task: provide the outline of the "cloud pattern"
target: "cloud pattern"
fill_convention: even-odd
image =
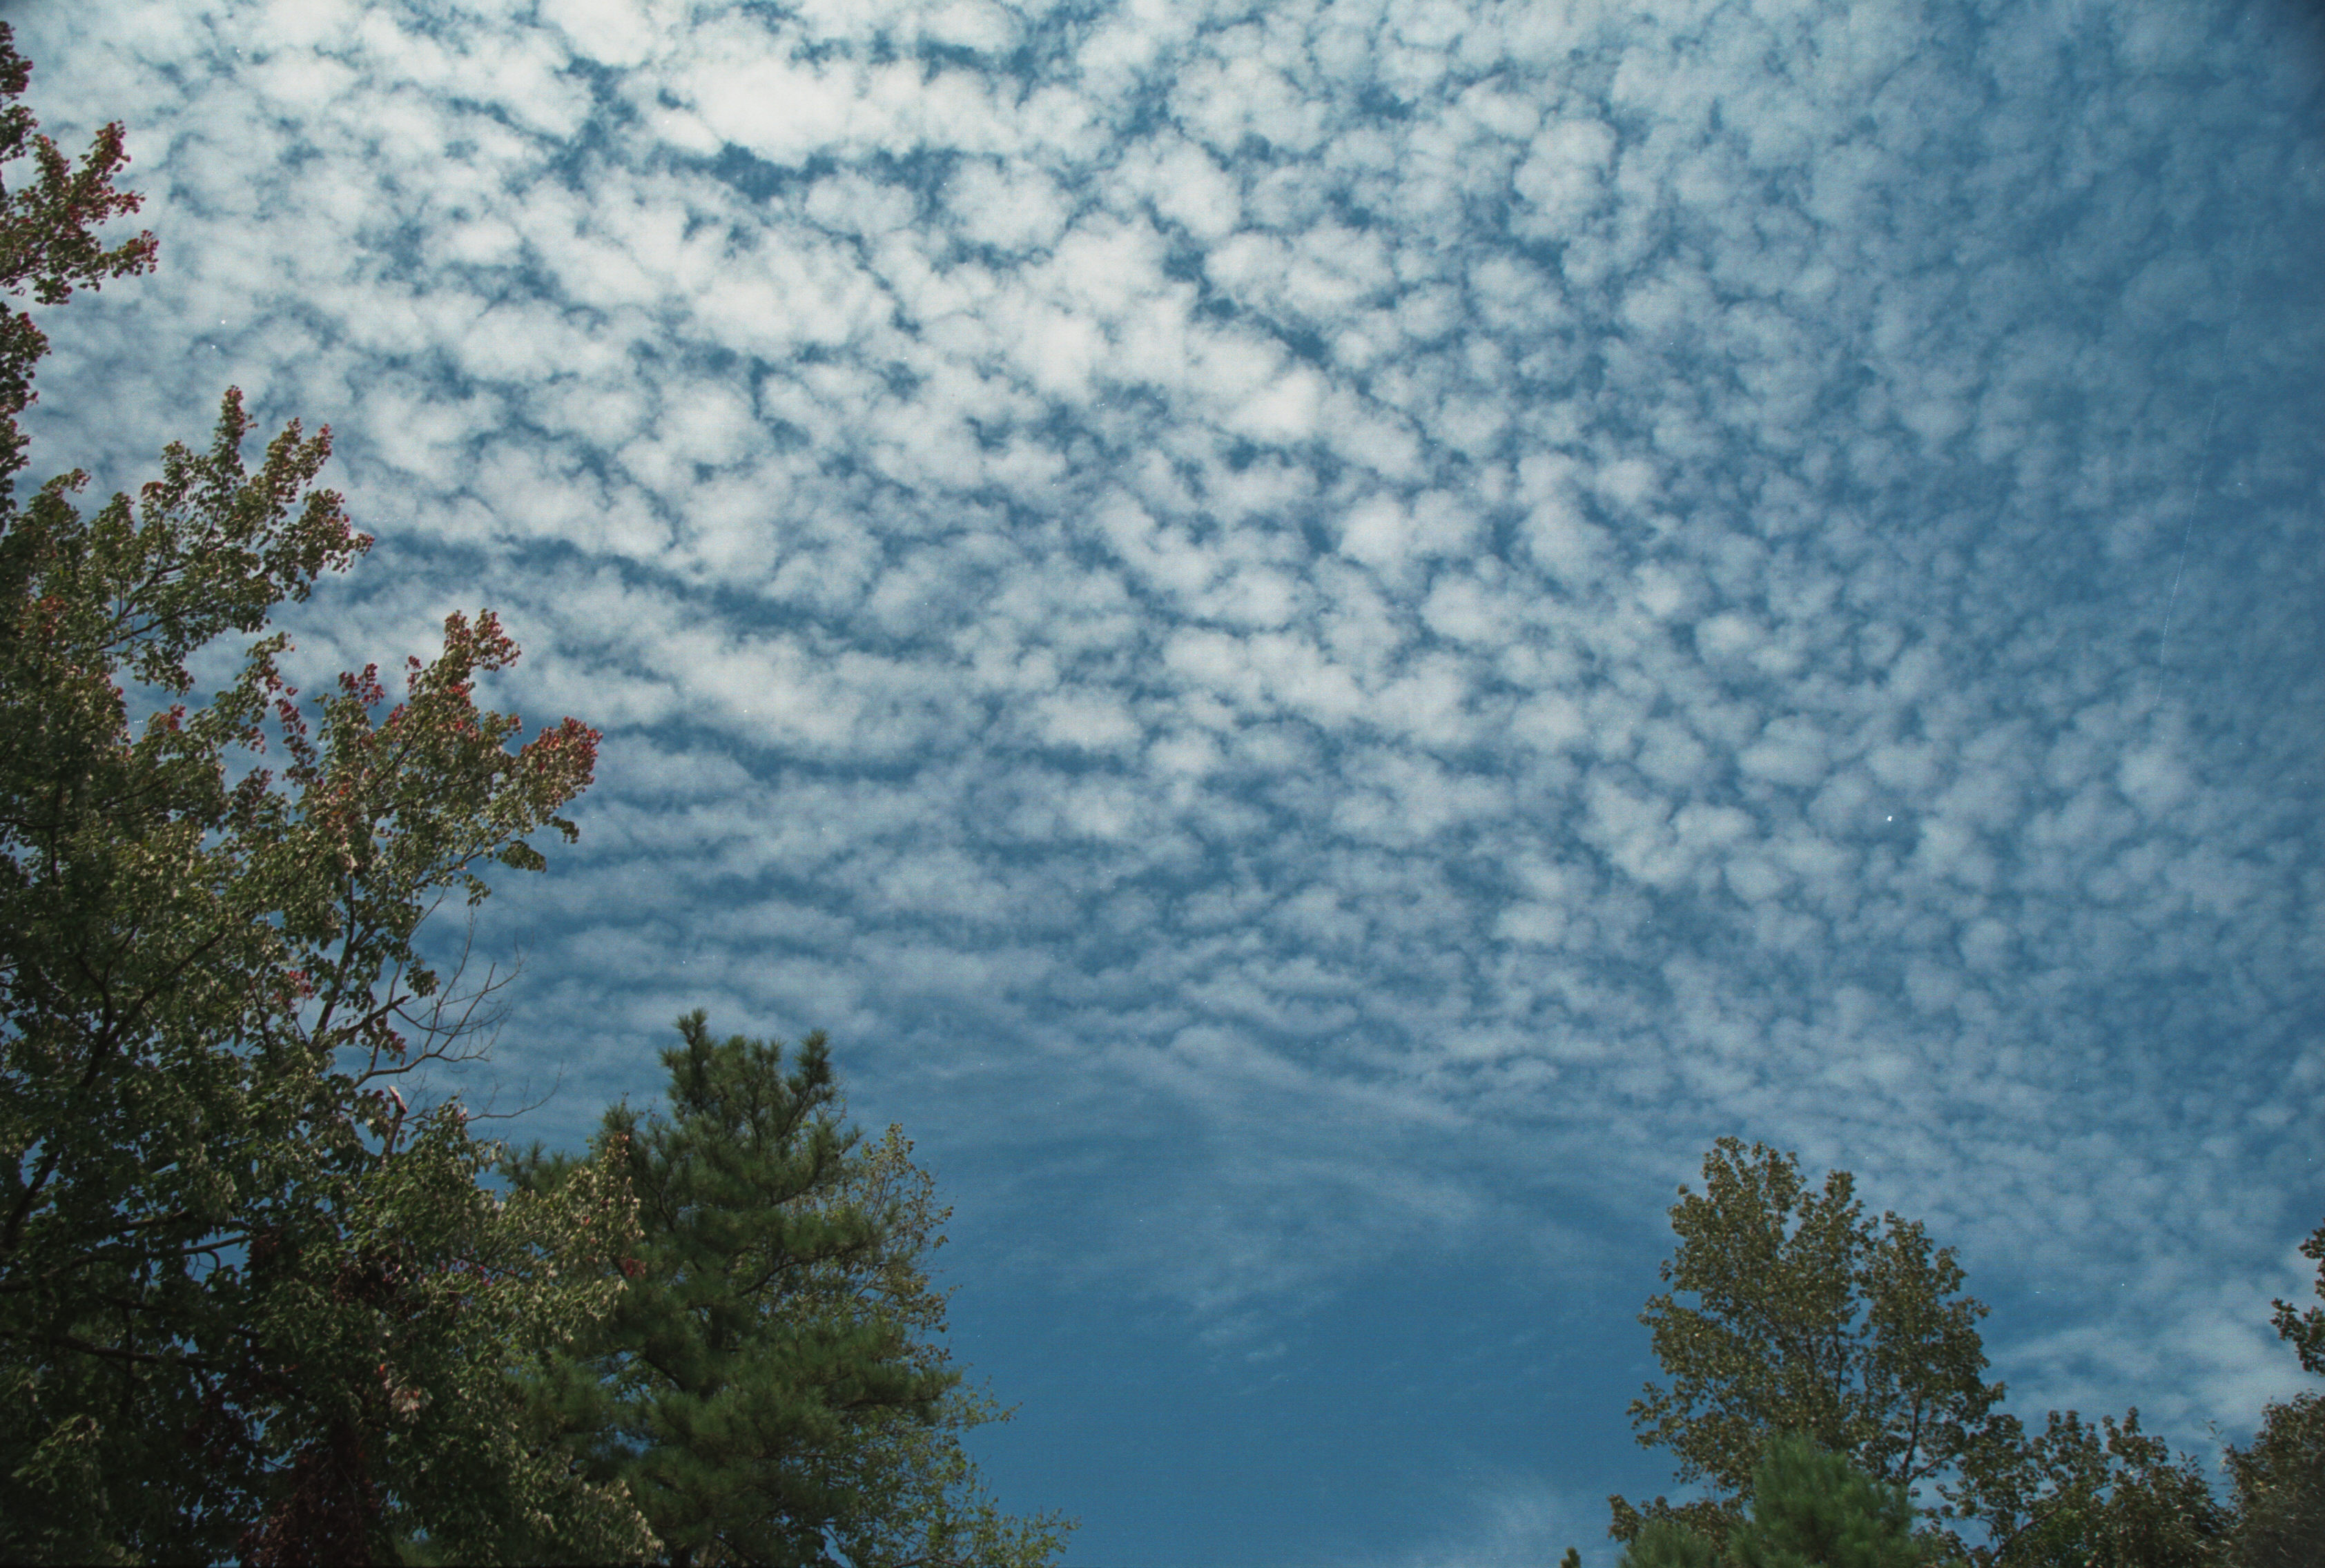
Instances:
[[[2325,1209],[2310,1137],[2325,1105],[2316,779],[2325,737],[2319,514],[2325,51],[2293,5],[1662,4],[746,3],[580,0],[435,5],[143,0],[107,11],[12,7],[44,125],[71,140],[123,117],[163,268],[60,318],[34,449],[125,485],[237,381],[264,415],[333,423],[338,484],[382,548],[293,623],[318,669],[425,648],[445,610],[493,604],[528,650],[507,687],[527,715],[572,712],[608,731],[579,850],[492,908],[536,943],[501,1064],[567,1076],[550,1124],[656,1084],[649,1044],[698,1002],[723,1027],[832,1032],[861,1096],[954,1155],[1012,1266],[1181,1310],[1193,1342],[1247,1351],[1385,1257],[1451,1275],[1489,1250],[1643,1297],[1672,1190],[1724,1131],[1793,1147],[1963,1249],[1973,1290],[2029,1297],[1988,1335],[2014,1386],[2142,1412],[2184,1446],[2285,1390],[2292,1364],[2263,1326],[2268,1296],[2306,1289],[2293,1243]],[[1553,1514],[1585,1544],[1604,1524],[1498,1476],[1471,1535],[1505,1543]]]

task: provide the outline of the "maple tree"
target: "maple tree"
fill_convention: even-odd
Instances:
[[[158,479],[84,514],[77,469],[16,498],[34,370],[48,338],[20,308],[0,303],[0,1555],[43,1560],[368,1561],[416,1519],[456,1549],[635,1557],[653,1541],[628,1497],[517,1441],[513,1358],[575,1333],[619,1292],[597,1266],[631,1243],[635,1214],[614,1165],[594,1166],[556,1194],[493,1198],[475,1179],[496,1151],[474,1139],[457,1104],[411,1114],[394,1081],[458,1050],[477,992],[444,983],[414,945],[421,920],[451,891],[484,898],[486,867],[541,868],[540,831],[575,832],[558,812],[591,780],[597,734],[570,718],[512,749],[519,721],[477,706],[475,683],[517,656],[492,613],[449,617],[440,657],[407,662],[397,703],[372,668],[314,701],[285,681],[269,614],[367,549],[335,492],[312,488],[331,444],[292,421],[249,471],[240,454],[252,422],[229,388],[207,453],[170,445]],[[0,169],[30,154],[38,178],[0,190],[0,291],[49,306],[154,264],[151,234],[107,248],[95,230],[139,204],[112,182],[127,160],[120,126],[107,125],[76,168],[19,104],[31,71],[0,26]],[[206,703],[193,702],[189,659],[228,635],[251,636],[233,680]]]

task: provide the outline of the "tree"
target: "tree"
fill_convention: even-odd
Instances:
[[[652,1543],[634,1504],[514,1444],[514,1358],[572,1333],[616,1294],[591,1261],[617,1254],[635,1222],[615,1167],[594,1167],[557,1196],[493,1201],[474,1179],[493,1151],[472,1141],[457,1105],[410,1116],[394,1079],[452,1050],[478,992],[441,987],[414,947],[421,918],[455,888],[480,900],[486,862],[538,870],[537,830],[575,831],[557,812],[590,781],[597,734],[570,718],[510,752],[518,720],[476,706],[473,683],[517,656],[492,615],[449,618],[440,658],[409,661],[396,707],[372,668],[306,702],[278,671],[286,637],[257,635],[228,687],[196,707],[188,660],[221,637],[264,633],[272,610],[367,549],[333,492],[309,490],[330,447],[292,421],[251,474],[239,456],[251,422],[229,388],[207,455],[171,444],[159,479],[82,516],[79,470],[0,502],[0,1554],[14,1559],[368,1560],[412,1519],[467,1542],[532,1533],[571,1554],[635,1554]],[[32,150],[41,179],[0,200],[0,289],[49,304],[153,264],[151,235],[105,250],[92,230],[138,202],[110,181],[127,155],[114,125],[76,171],[17,103],[31,72],[0,23],[0,167]],[[18,425],[46,336],[14,309],[0,305],[0,477],[26,466]],[[256,762],[273,741],[283,776]]]
[[[119,122],[102,127],[78,171],[48,137],[36,135],[36,120],[19,100],[29,85],[31,66],[13,50],[13,29],[0,24],[0,170],[32,152],[42,175],[32,189],[9,191],[0,179],[0,291],[20,296],[28,284],[42,305],[64,304],[78,285],[97,291],[104,281],[141,274],[153,266],[158,243],[149,230],[107,251],[93,231],[111,218],[141,210],[142,196],[113,189],[113,178],[128,161]],[[48,348],[47,338],[23,312],[0,303],[0,517],[13,513],[14,475],[25,466],[24,441],[15,420],[36,397],[32,386],[33,367]]]
[[[2237,1501],[2237,1521],[2226,1556],[2232,1568],[2304,1568],[2325,1560],[2325,1397],[2306,1390],[2285,1401],[2270,1401],[2250,1448],[2241,1451],[2229,1444],[2225,1453]],[[2274,1299],[2274,1322],[2280,1337],[2293,1344],[2303,1371],[2325,1375],[2325,1309],[2297,1310],[2291,1303]],[[2313,1293],[2325,1298],[2325,1223],[2302,1242],[2301,1252],[2320,1265]]]
[[[1070,1526],[1055,1518],[1009,1520],[980,1491],[958,1434],[1006,1414],[964,1390],[939,1345],[947,1296],[930,1287],[921,1259],[942,1242],[931,1178],[912,1165],[899,1127],[869,1146],[840,1122],[843,1108],[822,1033],[808,1036],[786,1075],[782,1046],[736,1036],[716,1042],[699,1010],[679,1020],[683,1044],[662,1053],[671,1075],[668,1120],[612,1107],[595,1145],[601,1158],[620,1149],[639,1203],[644,1240],[621,1267],[632,1282],[615,1312],[570,1351],[542,1357],[536,1379],[535,1430],[572,1453],[585,1475],[629,1483],[674,1563],[829,1563],[836,1550],[852,1568],[1033,1565],[1052,1560]],[[576,1166],[538,1146],[505,1167],[516,1192],[556,1193]]]
[[[2280,1337],[2293,1344],[2302,1370],[2325,1376],[2325,1307],[2311,1307],[2302,1312],[2283,1299],[2272,1299],[2273,1321]],[[2319,1277],[2312,1288],[2315,1294],[2325,1298],[2325,1224],[2321,1224],[2302,1245],[2299,1251],[2320,1265]]]
[[[2237,1500],[2237,1522],[2223,1557],[2232,1568],[2311,1568],[2325,1560],[2325,1398],[2306,1391],[2289,1401],[2269,1403],[2261,1427],[2248,1450],[2228,1447],[2226,1455]]]
[[[1722,1557],[1711,1540],[1702,1533],[1673,1517],[1655,1517],[1641,1523],[1621,1560],[1620,1568],[1718,1568]]]
[[[1885,1214],[1886,1236],[1858,1222],[1849,1173],[1831,1172],[1821,1194],[1805,1195],[1792,1157],[1724,1137],[1705,1160],[1706,1196],[1681,1186],[1671,1220],[1681,1244],[1660,1277],[1700,1298],[1700,1309],[1679,1306],[1671,1294],[1652,1296],[1639,1321],[1651,1327],[1653,1353],[1675,1381],[1669,1391],[1650,1383],[1629,1408],[1641,1446],[1669,1445],[1680,1456],[1679,1480],[1710,1478],[1728,1496],[1673,1509],[1659,1498],[1644,1512],[1610,1497],[1616,1538],[1632,1540],[1644,1517],[1669,1516],[1723,1541],[1741,1520],[1743,1498],[1771,1434],[1790,1429],[1852,1461],[1876,1480],[1909,1488],[1967,1452],[2005,1389],[1979,1381],[1986,1360],[1973,1323],[1988,1310],[1974,1299],[1945,1300],[1962,1279],[1950,1248],[1931,1258],[1922,1227]]]
[[[1660,1276],[1701,1303],[1682,1307],[1668,1294],[1651,1297],[1641,1319],[1673,1388],[1648,1384],[1630,1410],[1642,1446],[1668,1445],[1679,1455],[1681,1481],[1709,1477],[1726,1495],[1675,1508],[1659,1498],[1643,1509],[1613,1497],[1611,1536],[1631,1542],[1649,1519],[1670,1518],[1724,1544],[1741,1522],[1743,1492],[1776,1433],[1795,1432],[1883,1485],[1906,1490],[1929,1479],[1942,1499],[1936,1519],[1979,1519],[1990,1542],[1972,1548],[1940,1523],[1916,1532],[1923,1545],[1988,1568],[2081,1560],[2192,1563],[2226,1523],[2190,1459],[2174,1468],[2159,1441],[2139,1435],[2135,1408],[2118,1432],[2110,1417],[2105,1443],[2073,1413],[2051,1413],[2044,1435],[2029,1442],[2015,1417],[1993,1410],[2005,1387],[1980,1380],[1987,1360],[1974,1323],[1988,1310],[1972,1297],[1950,1298],[1963,1279],[1951,1248],[1931,1252],[1922,1225],[1885,1213],[1882,1229],[1860,1220],[1849,1172],[1829,1172],[1821,1194],[1805,1194],[1793,1155],[1723,1137],[1705,1160],[1706,1195],[1681,1187],[1671,1218],[1681,1245]]]
[[[1838,1455],[1795,1434],[1786,1434],[1771,1443],[1755,1471],[1753,1514],[1730,1537],[1728,1550],[1740,1568],[1919,1568],[1932,1556],[1927,1545],[1913,1537],[1915,1511],[1906,1490],[1875,1481]]]
[[[1989,1542],[1968,1554],[1982,1568],[2200,1568],[2211,1562],[2235,1516],[2213,1496],[2194,1458],[2183,1455],[2175,1465],[2163,1441],[2141,1434],[2135,1406],[2120,1425],[2109,1416],[2097,1428],[2083,1424],[2076,1412],[2047,1412],[2044,1434],[2029,1441],[2014,1416],[1998,1416],[1984,1451],[1963,1463],[1968,1480],[1959,1491],[1940,1491],[1959,1504],[1950,1517],[1981,1519]]]
[[[1931,1548],[1912,1536],[1915,1510],[1904,1489],[1883,1485],[1799,1434],[1783,1434],[1772,1440],[1755,1471],[1751,1516],[1737,1524],[1722,1549],[1702,1534],[1671,1517],[1646,1521],[1625,1558],[1626,1568],[1710,1568],[1724,1559],[1744,1568],[1921,1568],[1932,1558]]]

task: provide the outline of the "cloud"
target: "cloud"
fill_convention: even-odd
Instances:
[[[1979,1263],[2190,1256],[2214,1279],[2268,1268],[2314,1176],[2286,1132],[2320,1108],[2308,1058],[2318,997],[2313,400],[2321,327],[2301,273],[2325,193],[2290,51],[2172,16],[2100,18],[2066,51],[2043,9],[1996,16],[1876,7],[1279,7],[1247,20],[1166,0],[1079,13],[972,5],[764,7],[547,0],[536,10],[147,4],[22,19],[39,111],[68,140],[124,116],[163,270],[71,306],[32,419],[45,451],[124,486],[238,381],[265,417],[332,421],[338,485],[390,548],[297,617],[306,659],[394,656],[454,603],[495,603],[528,650],[509,698],[609,730],[579,852],[497,903],[538,941],[519,1062],[570,1057],[582,1098],[647,1086],[643,1030],[702,991],[738,1027],[831,1028],[882,1093],[941,1081],[946,1136],[1040,1139],[992,1111],[1063,1075],[1047,1116],[1227,1129],[1292,1106],[1282,1162],[1217,1160],[1156,1201],[1215,1266],[1125,1232],[1093,1255],[1157,1288],[1245,1303],[1379,1249],[1453,1247],[1552,1139],[1626,1195],[1686,1175],[1715,1122],[1821,1146],[1910,1209],[1943,1207]],[[2263,1378],[2246,1299],[2165,1271],[2136,1311],[2095,1295],[2018,1352],[2044,1367],[2109,1335],[2159,1370],[2206,1346],[2198,1388],[2250,1416]],[[2129,1213],[2105,1201],[2162,1146],[2182,1151],[2184,1181]],[[1348,1203],[1377,1128],[1465,1128],[1458,1154],[1413,1139]],[[1196,1213],[1201,1181],[1269,1199]]]

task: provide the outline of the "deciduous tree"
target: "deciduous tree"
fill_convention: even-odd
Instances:
[[[2232,1568],[2311,1568],[2325,1560],[2325,1397],[2306,1391],[2287,1401],[2272,1401],[2264,1411],[2263,1424],[2247,1449],[2228,1447],[2226,1456],[2237,1498],[2237,1524],[2224,1560]]]
[[[2141,1433],[2135,1406],[2120,1424],[2104,1416],[2097,1427],[2084,1424],[2076,1412],[2047,1412],[2045,1431],[2028,1440],[2014,1416],[1999,1416],[1978,1451],[1962,1462],[1965,1480],[1954,1489],[1941,1487],[1956,1517],[1982,1522],[1988,1542],[1968,1551],[1978,1568],[2205,1568],[2233,1524],[2233,1511],[2214,1497],[2193,1457],[2183,1455],[2175,1462],[2163,1440]]]
[[[1642,1446],[1668,1445],[1680,1456],[1679,1480],[1709,1479],[1722,1495],[1676,1508],[1659,1498],[1644,1508],[1611,1497],[1612,1536],[1629,1542],[1651,1518],[1672,1518],[1723,1545],[1741,1521],[1747,1483],[1776,1433],[1794,1431],[1881,1484],[1907,1490],[1927,1480],[1942,1500],[1917,1533],[1923,1544],[1985,1568],[2090,1563],[2195,1563],[2226,1526],[2228,1513],[2211,1499],[2191,1459],[2173,1466],[2163,1443],[2138,1433],[2136,1410],[2101,1436],[2072,1413],[2052,1412],[2042,1435],[2026,1439],[2015,1416],[1994,1410],[2005,1388],[1981,1380],[1986,1360],[1975,1323],[1988,1308],[1956,1293],[1963,1277],[1950,1248],[1932,1253],[1922,1225],[1885,1213],[1881,1228],[1861,1220],[1849,1172],[1829,1172],[1820,1194],[1805,1191],[1793,1156],[1723,1137],[1704,1161],[1705,1195],[1682,1187],[1671,1218],[1681,1244],[1661,1277],[1700,1300],[1695,1307],[1656,1295],[1641,1317],[1672,1387],[1650,1384],[1630,1410]],[[1989,1541],[1968,1547],[1941,1519],[1978,1520]]]
[[[2232,1568],[2302,1568],[2325,1562],[2325,1397],[2305,1390],[2286,1400],[2270,1402],[2264,1411],[2262,1425],[2247,1449],[2227,1446],[2226,1456],[2237,1499],[2237,1525],[2226,1559]],[[2303,1311],[2279,1298],[2273,1302],[2274,1325],[2280,1336],[2293,1346],[2303,1371],[2325,1375],[2325,1309],[2311,1306]],[[2313,1292],[2325,1298],[2325,1225],[2321,1225],[2302,1244],[2301,1252],[2320,1265]]]
[[[2325,1307],[2307,1307],[2304,1311],[2281,1299],[2272,1299],[2273,1321],[2279,1336],[2293,1346],[2303,1371],[2325,1376]],[[2325,1299],[2325,1224],[2321,1224],[2301,1244],[2300,1252],[2320,1265],[2313,1293]]]
[[[1680,1305],[1670,1293],[1651,1297],[1640,1321],[1651,1327],[1653,1352],[1674,1381],[1669,1389],[1649,1383],[1629,1409],[1642,1446],[1667,1445],[1678,1454],[1680,1480],[1710,1480],[1725,1496],[1674,1508],[1659,1498],[1643,1511],[1611,1497],[1616,1538],[1630,1541],[1645,1517],[1671,1516],[1722,1542],[1739,1522],[1755,1469],[1774,1433],[1796,1430],[1882,1482],[1911,1488],[1968,1452],[2005,1389],[1980,1380],[1986,1360],[1974,1322],[1988,1309],[1971,1298],[1948,1300],[1962,1278],[1950,1249],[1932,1256],[1922,1227],[1885,1214],[1886,1235],[1860,1220],[1849,1173],[1830,1172],[1821,1194],[1805,1193],[1792,1157],[1724,1137],[1704,1161],[1705,1195],[1682,1188],[1670,1215],[1681,1246],[1659,1270],[1663,1280],[1699,1296],[1700,1306]]]
[[[1723,1560],[1718,1549],[1704,1533],[1675,1517],[1661,1515],[1642,1521],[1620,1561],[1620,1568],[1718,1568]]]
[[[519,721],[477,706],[474,683],[517,655],[492,615],[449,618],[439,659],[408,660],[399,703],[369,669],[317,703],[285,681],[269,613],[367,549],[333,492],[311,489],[330,444],[291,423],[252,473],[240,456],[251,422],[229,389],[208,453],[169,446],[159,479],[83,515],[78,470],[0,503],[0,1556],[363,1562],[413,1519],[464,1542],[536,1537],[566,1553],[637,1554],[653,1539],[619,1489],[593,1486],[511,1442],[518,1397],[510,1359],[574,1331],[615,1294],[591,1259],[614,1256],[635,1222],[616,1170],[594,1167],[557,1197],[495,1203],[474,1180],[485,1158],[455,1106],[409,1117],[394,1079],[458,1041],[460,1006],[414,946],[421,920],[449,891],[483,898],[485,866],[540,867],[533,839],[591,779],[597,734],[570,718],[512,750]],[[31,151],[40,179],[0,201],[0,289],[49,304],[153,263],[151,235],[105,249],[94,227],[137,204],[110,182],[127,155],[113,125],[75,170],[17,104],[30,74],[0,23],[0,166]],[[0,475],[24,466],[21,414],[46,337],[20,312],[0,305]],[[196,705],[189,659],[223,637],[253,637],[227,688]]]

